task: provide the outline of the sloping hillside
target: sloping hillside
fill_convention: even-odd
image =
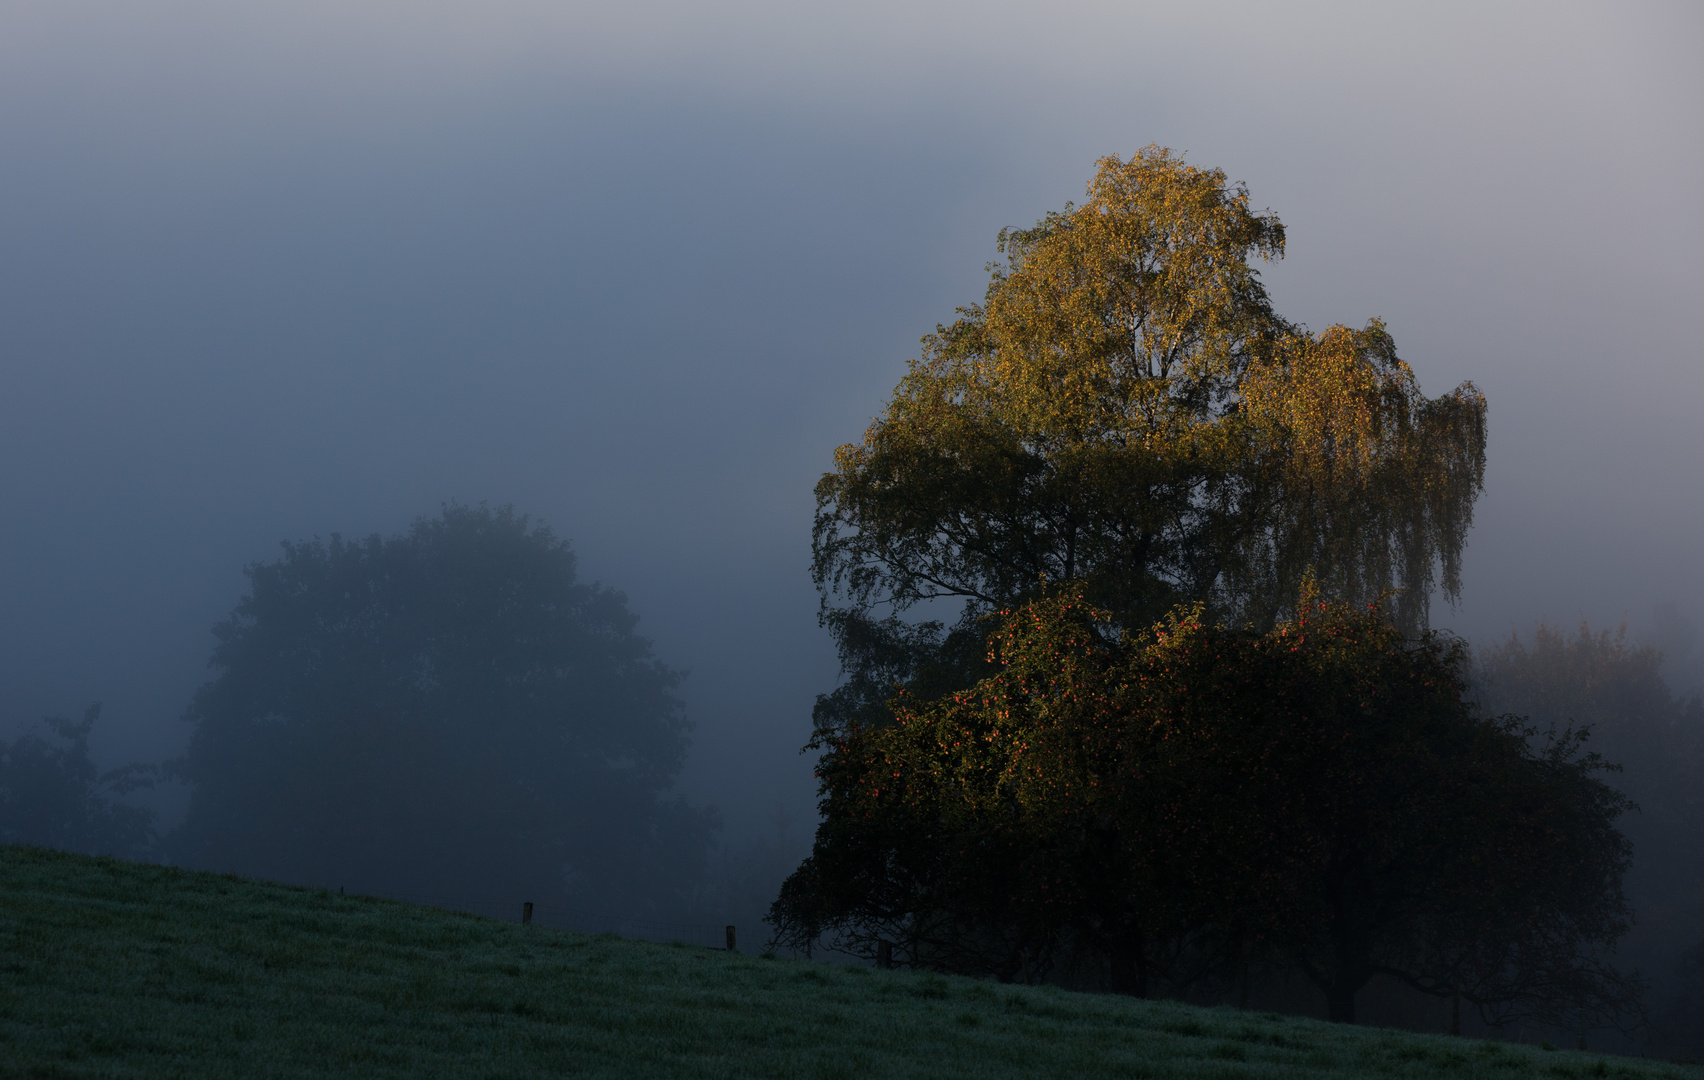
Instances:
[[[873,1077],[1487,1077],[1649,1076],[1704,1080],[1703,1069],[1125,999],[579,935],[392,902],[19,847],[0,847],[0,1075],[164,1077],[374,1076]]]

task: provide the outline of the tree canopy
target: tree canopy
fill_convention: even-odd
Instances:
[[[171,843],[174,855],[193,864],[304,882],[454,898],[526,897],[550,904],[598,902],[637,912],[665,901],[702,866],[714,816],[664,797],[683,763],[690,727],[675,691],[681,676],[655,658],[621,592],[577,580],[575,557],[565,542],[511,510],[452,507],[396,538],[287,544],[279,561],[248,566],[249,592],[215,629],[214,678],[198,691],[186,715],[195,730],[180,769],[194,787],[189,817]]]
[[[819,710],[818,725],[829,728],[879,711],[895,682],[931,677],[967,686],[981,652],[976,618],[1036,594],[1044,582],[1074,583],[1120,627],[1150,625],[1179,603],[1201,603],[1211,615],[1271,627],[1312,587],[1349,600],[1373,600],[1395,588],[1394,615],[1410,633],[1424,626],[1433,585],[1452,598],[1460,591],[1459,556],[1483,479],[1486,401],[1470,383],[1436,400],[1425,397],[1381,322],[1312,333],[1276,315],[1251,259],[1281,257],[1286,233],[1276,216],[1251,210],[1248,189],[1155,146],[1129,159],[1103,158],[1082,204],[1049,214],[1032,228],[1003,230],[985,298],[923,339],[923,351],[859,443],[841,446],[817,488],[812,567],[849,679]],[[962,604],[953,627],[905,622],[902,612],[943,598]]]
[[[1322,603],[1264,633],[1207,622],[1194,610],[1109,644],[1102,630],[1111,614],[1073,595],[1033,601],[1003,616],[989,646],[991,674],[968,689],[927,701],[900,694],[892,721],[825,735],[823,820],[812,856],[786,885],[771,915],[782,940],[799,947],[821,940],[869,956],[878,940],[892,941],[899,962],[1007,978],[1036,978],[1073,954],[1099,957],[1111,990],[1180,992],[1231,979],[1251,963],[1298,968],[1321,988],[1334,1019],[1353,1020],[1355,995],[1377,973],[1476,1005],[1489,1022],[1525,1016],[1570,1023],[1585,1006],[1606,1017],[1628,1004],[1631,987],[1600,958],[1628,924],[1620,883],[1628,851],[1613,823],[1627,802],[1594,774],[1603,766],[1570,731],[1536,741],[1518,719],[1479,719],[1463,696],[1465,650],[1429,633],[1412,642],[1380,611]]]
[[[1428,630],[1430,594],[1460,595],[1460,558],[1485,469],[1486,401],[1470,382],[1428,399],[1381,321],[1315,333],[1276,314],[1252,260],[1282,257],[1286,232],[1275,215],[1253,211],[1247,189],[1156,146],[1101,161],[1083,202],[1001,235],[985,298],[934,332],[860,442],[840,447],[817,487],[812,569],[846,677],[815,709],[823,815],[812,856],[786,884],[771,913],[781,941],[871,954],[885,941],[902,963],[1029,979],[1060,963],[1098,966],[1111,990],[1186,992],[1261,965],[1306,973],[1338,1019],[1354,1020],[1356,993],[1378,974],[1476,1007],[1489,1023],[1524,1015],[1554,1022],[1626,1009],[1638,988],[1602,958],[1629,925],[1621,883],[1630,856],[1616,823],[1628,801],[1597,775],[1606,765],[1569,726],[1541,732],[1514,716],[1483,716],[1466,697],[1466,648]]]

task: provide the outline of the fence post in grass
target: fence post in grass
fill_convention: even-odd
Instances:
[[[892,944],[886,940],[878,940],[877,945],[876,966],[880,969],[892,969]]]
[[[726,950],[732,952],[737,951],[736,942],[736,929],[734,925],[726,925]]]
[[[1459,988],[1452,988],[1452,1012],[1450,1034],[1456,1036],[1461,1036],[1461,997]]]
[[[533,914],[533,902],[527,901],[522,904],[522,925],[530,925]]]

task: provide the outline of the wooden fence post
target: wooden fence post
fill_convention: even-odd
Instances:
[[[530,901],[525,901],[522,907],[522,925],[530,925],[532,920],[534,904]]]
[[[880,969],[892,969],[892,944],[886,940],[878,940],[877,949],[876,966]]]
[[[736,945],[736,928],[732,925],[726,925],[726,950],[732,952],[738,951]]]

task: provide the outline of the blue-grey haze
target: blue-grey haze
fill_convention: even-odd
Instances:
[[[1289,258],[1266,273],[1280,311],[1316,327],[1382,316],[1431,394],[1473,378],[1491,400],[1490,476],[1467,554],[1465,602],[1434,619],[1482,641],[1545,617],[1647,627],[1660,602],[1704,622],[1704,370],[1696,328],[1704,234],[1704,20],[1686,4],[1487,5],[1099,5],[637,5],[282,5],[13,3],[0,10],[0,726],[105,701],[96,750],[106,762],[173,755],[185,741],[179,717],[251,561],[273,558],[282,539],[397,532],[447,501],[513,503],[574,540],[584,574],[626,590],[664,660],[691,671],[685,694],[698,730],[683,789],[748,832],[777,801],[806,814],[814,797],[804,742],[812,697],[836,678],[807,571],[812,485],[836,444],[856,438],[933,325],[979,295],[995,233],[1079,197],[1096,157],[1158,141],[1242,180],[1290,226]]]

